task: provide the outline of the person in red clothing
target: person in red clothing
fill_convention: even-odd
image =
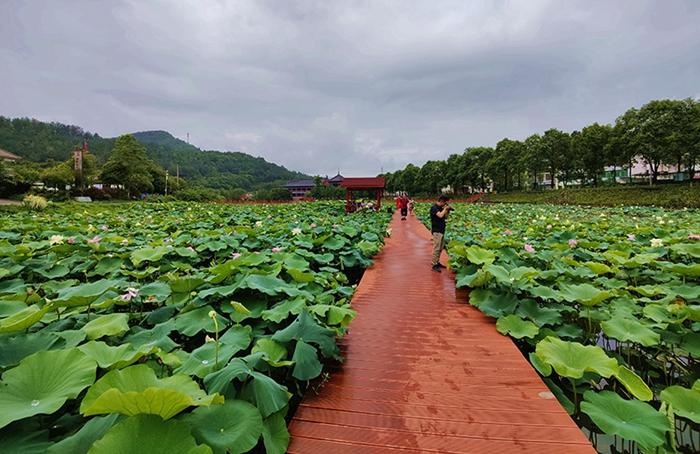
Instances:
[[[401,220],[406,220],[406,217],[408,212],[408,208],[409,200],[406,194],[407,193],[402,193],[397,203],[399,206],[401,213]]]

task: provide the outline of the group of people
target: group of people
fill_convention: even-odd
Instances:
[[[433,245],[431,267],[433,272],[441,272],[446,266],[439,262],[440,256],[445,244],[444,238],[447,218],[452,208],[448,203],[449,199],[446,195],[441,195],[433,205],[430,210],[431,230],[433,241]],[[407,192],[398,192],[396,198],[396,206],[401,215],[401,220],[405,220],[409,212],[412,214],[413,210],[414,201],[408,198]]]
[[[398,192],[396,198],[396,205],[398,210],[400,210],[401,216],[401,220],[406,220],[409,211],[412,215],[413,211],[414,201],[408,198],[407,192]]]

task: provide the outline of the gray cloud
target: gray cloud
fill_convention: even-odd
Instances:
[[[309,173],[363,175],[444,158],[469,146],[493,145],[503,137],[521,138],[554,126],[569,131],[596,122],[611,122],[628,108],[659,98],[681,98],[700,95],[697,76],[700,72],[699,34],[700,3],[693,1],[451,1],[408,2],[390,1],[135,1],[4,1],[0,5],[0,116],[24,116],[79,125],[106,137],[144,129],[165,129],[182,138],[189,132],[193,143],[203,148],[242,151]]]

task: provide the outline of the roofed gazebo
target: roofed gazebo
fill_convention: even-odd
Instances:
[[[346,213],[356,212],[358,208],[354,198],[354,193],[358,191],[367,191],[374,192],[376,197],[376,202],[375,207],[377,211],[381,208],[381,200],[385,187],[385,177],[363,177],[361,178],[344,178],[340,185],[341,187],[346,188]]]

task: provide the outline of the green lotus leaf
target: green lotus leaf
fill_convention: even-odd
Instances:
[[[34,430],[23,427],[13,430],[11,427],[0,432],[0,449],[3,453],[14,454],[45,454],[47,450],[52,444],[49,440],[49,434],[48,430]]]
[[[4,336],[0,336],[0,368],[6,368],[17,365],[23,359],[28,356],[37,352],[50,349],[59,343],[60,337],[51,333],[43,331],[26,334],[16,334]]]
[[[208,342],[189,353],[188,357],[179,368],[173,372],[186,375],[193,375],[202,378],[214,371],[218,367],[226,363],[238,352],[243,349],[235,345],[225,344],[221,343],[218,349],[218,366],[217,363],[217,346],[215,342]]]
[[[665,416],[660,413],[648,404],[637,400],[625,400],[616,393],[609,391],[604,391],[597,393],[588,390],[584,395],[584,400],[581,404],[581,408],[604,433],[618,435],[626,439],[636,441],[644,450],[649,451],[665,442],[665,433],[670,430],[669,424]]]
[[[149,247],[135,250],[131,252],[130,257],[133,264],[138,267],[141,263],[146,262],[156,262],[162,259],[171,249],[164,246],[158,247]]]
[[[287,354],[287,351],[285,347],[279,343],[269,338],[260,338],[252,348],[251,353],[256,353],[260,352],[264,354],[264,358],[272,367],[278,367],[292,364],[288,361],[283,361]]]
[[[92,340],[107,336],[121,335],[129,330],[129,314],[123,313],[114,313],[112,314],[102,315],[89,322],[82,327],[82,329],[86,334],[88,339]]]
[[[612,269],[608,266],[606,264],[595,262],[584,262],[586,263],[582,264],[598,275],[602,275],[612,273]]]
[[[496,324],[497,329],[501,334],[508,335],[515,338],[520,339],[524,337],[532,338],[536,336],[539,331],[539,327],[530,321],[524,320],[516,315],[512,314],[505,316],[499,317]]]
[[[183,421],[163,421],[160,417],[153,415],[138,415],[127,418],[112,428],[89,449],[88,454],[140,453],[159,454],[212,454],[211,448],[205,445],[198,445],[190,432],[190,427]]]
[[[625,388],[636,398],[643,401],[650,401],[653,397],[653,392],[649,387],[635,372],[623,365],[619,365],[618,369],[614,375]]]
[[[140,414],[151,414],[158,415],[167,420],[190,406],[204,406],[223,403],[223,398],[217,394],[207,395],[190,377],[183,375],[174,375],[161,379],[157,378],[154,371],[146,365],[136,365],[120,370],[111,371],[97,381],[88,391],[80,406],[80,412],[85,416],[108,413],[119,413],[130,416]]]
[[[590,306],[598,304],[612,297],[613,295],[609,290],[600,290],[589,284],[575,284],[573,285],[560,285],[560,292],[564,299],[571,302],[578,302],[585,305]]]
[[[257,290],[268,295],[274,296],[283,293],[289,294],[294,293],[290,291],[297,288],[290,285],[278,277],[256,274],[247,277],[241,287]]]
[[[111,346],[103,342],[97,341],[91,341],[77,347],[78,349],[97,362],[100,368],[107,369],[120,369],[132,364],[148,354],[154,353],[157,349],[155,347],[137,350],[130,343],[125,343],[118,346]]]
[[[204,384],[209,393],[218,393],[225,394],[230,385],[233,380],[243,380],[247,377],[251,370],[247,363],[241,358],[234,358],[225,366],[221,369],[211,373],[204,378]]]
[[[157,347],[164,352],[169,352],[174,349],[177,345],[168,335],[175,329],[175,323],[171,320],[157,325],[153,329],[147,330],[137,327],[132,328],[132,333],[124,337],[124,342],[128,342],[138,349],[148,349],[153,347]]]
[[[23,279],[13,279],[11,280],[7,280],[0,282],[0,295],[5,294],[15,294],[23,292],[26,290],[26,285]]]
[[[688,255],[694,258],[700,258],[700,243],[696,243],[691,244],[687,243],[679,243],[671,245],[670,248],[673,252],[684,255]]]
[[[123,260],[119,257],[104,257],[99,260],[97,264],[87,275],[91,277],[96,276],[106,276],[110,277],[118,272],[123,264]]]
[[[5,372],[0,383],[0,428],[14,421],[38,414],[50,414],[56,411],[69,399],[75,398],[83,389],[91,385],[95,381],[97,364],[83,353],[76,349],[37,352],[23,359],[18,366]]]
[[[529,354],[529,359],[534,368],[543,376],[546,377],[552,374],[552,368],[550,364],[543,361],[534,351]]]
[[[171,295],[172,291],[170,287],[167,283],[161,282],[153,282],[143,286],[139,290],[139,296],[146,300],[152,299],[158,302],[163,302]]]
[[[174,329],[187,336],[193,336],[201,331],[205,331],[209,333],[213,333],[216,331],[214,321],[209,317],[209,313],[213,310],[212,306],[207,305],[196,309],[181,313],[174,318],[175,322]],[[220,327],[226,326],[227,320],[217,313],[217,320]]]
[[[36,305],[32,305],[6,318],[0,319],[0,333],[11,333],[25,330],[41,320],[51,307],[47,305],[42,308]]]
[[[96,301],[99,297],[108,291],[116,289],[120,283],[119,281],[103,279],[95,282],[66,288],[60,291],[57,298],[52,302],[57,306],[65,307],[82,306],[91,304]]]
[[[697,301],[700,297],[700,286],[693,284],[684,284],[680,285],[676,284],[672,285],[668,294],[672,296],[679,296],[688,301]]]
[[[490,281],[492,276],[488,273],[481,269],[478,270],[472,274],[468,274],[462,275],[457,279],[456,284],[457,287],[469,287],[473,288],[482,287],[486,285]]]
[[[280,342],[288,342],[292,340],[302,340],[309,343],[316,343],[320,348],[323,355],[327,357],[337,356],[338,350],[335,340],[335,332],[318,324],[309,314],[306,310],[303,310],[295,320],[288,326],[284,329],[276,332],[272,337],[273,340]]]
[[[534,322],[537,326],[552,325],[556,325],[562,322],[562,312],[560,309],[546,306],[541,306],[532,300],[523,300],[519,305],[516,312],[520,316],[528,318]]]
[[[252,379],[245,384],[242,390],[242,396],[246,396],[250,400],[256,404],[263,417],[267,417],[283,408],[287,405],[291,395],[287,390],[287,388],[279,384],[272,378],[259,372],[249,370],[248,374]]]
[[[276,323],[279,323],[291,314],[298,315],[305,309],[306,305],[303,299],[296,298],[296,299],[287,300],[277,304],[270,309],[262,311],[261,316],[263,320],[272,321]]]
[[[79,431],[46,449],[45,452],[49,454],[68,454],[87,453],[92,445],[99,439],[103,437],[108,430],[122,417],[118,414],[112,414],[107,416],[91,418],[86,424],[81,427]]]
[[[287,272],[292,278],[295,282],[302,283],[314,282],[314,274],[310,272],[305,272],[301,270],[293,268],[288,268]]]
[[[692,264],[688,265],[680,263],[672,264],[664,268],[669,271],[678,275],[690,277],[700,277],[700,264]]]
[[[316,348],[308,344],[301,340],[299,340],[296,345],[292,360],[295,364],[292,375],[299,380],[310,380],[321,374],[322,366],[318,358]]]
[[[660,399],[664,402],[668,403],[672,408],[675,414],[688,419],[696,423],[700,423],[700,381],[696,381],[696,385],[691,389],[676,385],[668,387],[661,391],[660,395]]]
[[[335,236],[330,238],[323,243],[323,247],[330,250],[336,251],[340,250],[344,247],[346,243],[345,240],[340,237]]]
[[[616,360],[607,356],[602,348],[595,346],[585,346],[576,342],[569,342],[550,336],[537,343],[535,353],[545,363],[551,365],[560,376],[574,378],[581,378],[585,372],[593,372],[603,377],[609,377],[618,371],[618,364]]]
[[[538,297],[542,299],[547,300],[562,301],[563,297],[561,293],[549,287],[541,286],[536,286],[529,289],[529,293],[534,296]]]
[[[263,429],[262,433],[265,449],[267,454],[283,454],[287,452],[287,448],[289,444],[290,437],[285,419],[288,407],[286,407],[281,410],[271,415],[263,420]]]
[[[475,289],[469,293],[469,302],[485,314],[495,318],[513,313],[519,301],[515,295],[508,293],[500,293],[492,290],[484,289]]]
[[[660,344],[660,335],[638,320],[624,317],[616,317],[609,320],[601,322],[602,329],[606,336],[616,339],[623,342],[634,342],[646,346],[654,346]]]
[[[464,253],[467,259],[472,263],[479,265],[486,264],[494,262],[496,258],[496,254],[490,250],[482,248],[478,246],[473,245],[468,247],[464,249]]]
[[[332,326],[335,325],[339,325],[346,328],[356,315],[355,311],[346,306],[330,306],[327,316],[327,324]]]
[[[260,412],[254,405],[242,400],[227,400],[224,404],[211,407],[202,407],[198,408],[183,419],[192,427],[192,433],[197,440],[211,447],[214,453],[227,454],[225,453],[237,454],[247,452],[255,447],[263,431],[263,421]]]
[[[188,294],[193,291],[205,282],[204,278],[192,276],[187,277],[180,277],[174,278],[169,281],[169,285],[173,293]]]
[[[235,301],[233,301],[230,303],[234,310],[236,312],[240,314],[249,315],[251,314],[250,310],[244,305],[242,303]]]

